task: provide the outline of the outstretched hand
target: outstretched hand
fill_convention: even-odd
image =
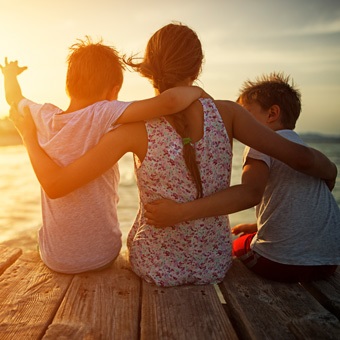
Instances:
[[[37,132],[36,131],[36,127],[29,108],[28,107],[24,107],[24,113],[22,116],[18,111],[16,105],[11,105],[9,117],[12,122],[13,122],[23,141],[30,136],[36,137]]]
[[[153,225],[157,227],[167,227],[175,225],[177,223],[182,222],[181,215],[181,209],[180,211],[181,204],[171,200],[165,199],[160,199],[162,200],[157,200],[145,205],[146,212],[145,215],[148,224]]]
[[[28,68],[25,66],[22,67],[18,66],[18,61],[12,61],[8,62],[8,58],[6,56],[5,58],[5,65],[0,65],[1,70],[4,75],[11,75],[16,76],[20,74]]]

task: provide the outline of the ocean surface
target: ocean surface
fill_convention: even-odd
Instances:
[[[0,146],[0,243],[9,245],[15,247],[19,247],[25,250],[35,249],[37,244],[36,237],[41,222],[40,189],[38,182],[31,167],[27,154],[23,145],[16,145],[12,146]],[[136,215],[138,206],[138,196],[133,169],[132,154],[127,154],[119,162],[121,177],[119,189],[120,200],[118,208],[118,212],[123,236],[123,242],[125,245],[126,237]],[[309,135],[307,143],[311,146],[325,153],[336,164],[340,173],[340,140],[327,140],[316,138],[310,138]],[[234,144],[234,152],[232,176],[232,184],[240,183],[243,145],[236,141]],[[230,215],[231,226],[244,222],[250,222],[254,221],[254,209],[249,209],[244,211]],[[332,192],[340,208],[340,175],[338,175],[336,186]]]

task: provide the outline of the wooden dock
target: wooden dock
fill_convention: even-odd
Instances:
[[[237,259],[223,281],[219,286],[210,285],[162,288],[147,283],[139,279],[130,269],[126,254],[122,253],[111,267],[102,271],[75,275],[66,275],[53,272],[43,264],[37,252],[24,253],[19,249],[0,246],[0,339],[22,340],[31,339],[117,339],[130,340],[139,339],[152,340],[175,339],[203,340],[218,339],[305,339],[340,339],[340,270],[329,281],[318,281],[308,285],[296,284],[283,284],[263,279],[250,272]]]

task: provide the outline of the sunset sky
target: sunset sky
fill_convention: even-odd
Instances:
[[[0,0],[0,64],[6,56],[11,60],[18,60],[20,65],[25,65],[29,67],[19,78],[24,96],[38,102],[51,102],[66,110],[69,101],[65,93],[66,60],[68,49],[77,39],[89,35],[95,40],[103,38],[104,43],[115,46],[122,54],[142,53],[149,38],[156,30],[172,21],[179,21],[189,26],[197,32],[202,42],[205,55],[205,65],[198,84],[216,99],[236,99],[238,91],[244,80],[274,71],[281,71],[291,75],[302,92],[303,110],[297,126],[297,132],[315,132],[340,135],[340,0],[244,0],[240,1],[222,0],[173,0],[169,1],[135,0],[126,1],[106,0],[89,1],[71,0],[52,1],[48,0]],[[152,86],[138,75],[127,71],[119,99],[126,101],[153,96]],[[3,85],[0,85],[0,115],[6,115],[9,108],[5,100]]]

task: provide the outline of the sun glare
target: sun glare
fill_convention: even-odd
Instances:
[[[4,119],[4,118],[8,117],[8,109],[7,112],[5,112],[1,111],[0,114],[0,119]]]

